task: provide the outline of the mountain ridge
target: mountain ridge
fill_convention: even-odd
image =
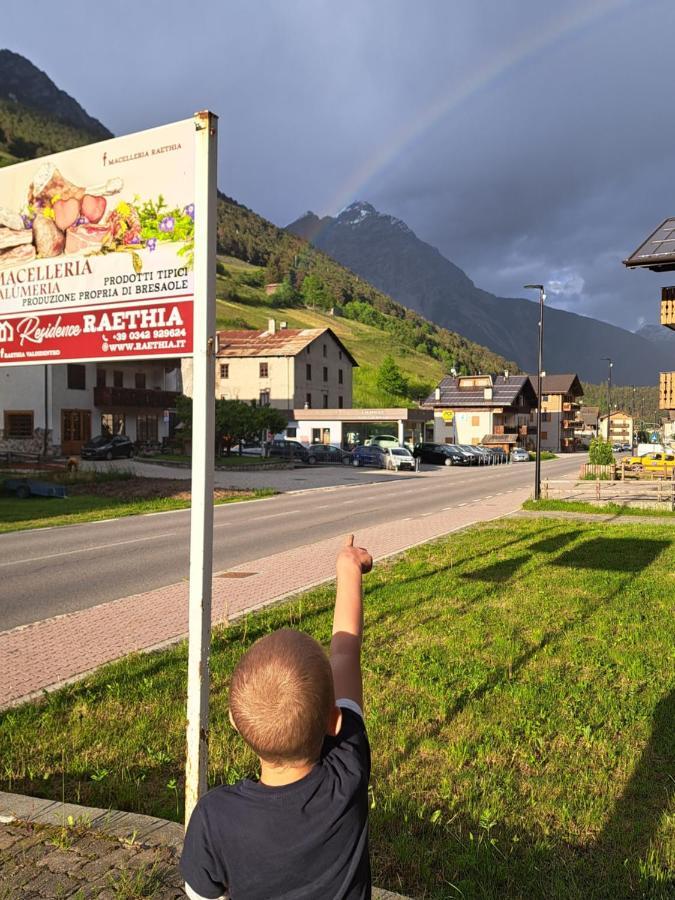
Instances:
[[[326,216],[321,219],[310,211],[286,227],[290,232],[304,238],[399,302],[432,320],[516,362],[525,371],[536,371],[538,304],[529,299],[499,297],[477,287],[462,269],[442,255],[438,249],[423,241],[401,220],[378,211],[369,203],[358,201],[346,207],[336,217]],[[578,371],[584,380],[596,382],[606,377],[605,355],[615,359],[615,377],[623,383],[657,383],[659,370],[673,368],[666,346],[614,325],[574,313],[547,307],[545,317],[545,366],[550,371]]]

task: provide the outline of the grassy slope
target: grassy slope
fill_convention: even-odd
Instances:
[[[444,368],[441,362],[425,354],[419,353],[399,343],[392,334],[347,318],[331,316],[320,311],[303,308],[282,309],[272,307],[263,289],[249,286],[239,280],[241,276],[260,270],[239,260],[221,257],[223,263],[230,274],[230,278],[217,277],[218,296],[223,297],[235,291],[238,297],[237,301],[219,299],[217,305],[217,322],[219,328],[266,328],[270,317],[278,322],[286,321],[291,328],[317,328],[330,327],[345,344],[358,361],[360,367],[354,370],[354,405],[359,407],[388,405],[393,402],[407,402],[406,398],[393,398],[381,392],[375,383],[375,370],[387,354],[392,354],[411,384],[410,398],[415,399],[427,395],[430,389],[443,377]]]
[[[364,660],[367,722],[373,750],[371,793],[371,844],[375,882],[424,898],[666,898],[675,865],[675,813],[669,768],[675,751],[672,600],[675,545],[672,529],[625,524],[606,529],[581,523],[512,521],[477,528],[411,551],[403,559],[381,564],[367,580]],[[181,820],[172,779],[181,783],[184,760],[184,703],[186,648],[131,657],[34,704],[0,715],[0,788],[98,806],[138,810]],[[274,627],[299,627],[327,643],[330,635],[333,592],[328,586],[215,633],[212,660],[213,679],[210,778],[214,784],[256,774],[255,761],[227,723],[227,684],[234,664],[251,642]]]

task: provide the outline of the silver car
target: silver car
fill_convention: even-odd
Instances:
[[[512,462],[525,462],[530,461],[530,457],[529,452],[521,448],[515,448],[511,451],[511,455],[510,457]]]

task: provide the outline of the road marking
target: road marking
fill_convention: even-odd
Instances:
[[[442,511],[445,511],[453,509],[455,507],[449,506],[442,508],[441,512]],[[461,504],[459,505],[463,505],[465,504]]]
[[[262,520],[270,519],[291,514],[295,512],[300,512],[297,510],[292,510],[290,511],[285,511],[280,513],[261,516],[255,517],[249,520],[252,522]]]
[[[460,507],[465,507],[467,504],[468,506],[467,502],[464,502],[457,505]]]
[[[104,544],[83,548],[45,555],[37,557],[27,558],[0,563],[0,568],[31,562],[38,562],[44,560],[70,555],[89,552],[101,549],[106,549],[112,547],[156,540],[163,537],[177,534],[173,531],[157,535],[123,541],[113,542],[108,542]]]
[[[315,507],[313,507],[317,510],[331,508],[332,504],[326,504],[328,505],[323,505]]]

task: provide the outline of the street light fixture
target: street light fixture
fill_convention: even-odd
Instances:
[[[610,438],[611,412],[612,411],[611,404],[611,388],[612,376],[613,360],[608,357],[601,358],[608,362],[608,390],[607,394],[608,406],[607,433],[607,439],[609,442]]]
[[[544,310],[545,291],[543,284],[526,284],[524,289],[539,290],[539,308],[540,314],[539,318],[538,349],[537,392],[537,418],[535,464],[535,479],[534,498],[536,502],[540,499],[541,487],[541,414],[542,392],[543,346]]]

